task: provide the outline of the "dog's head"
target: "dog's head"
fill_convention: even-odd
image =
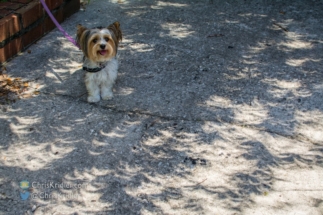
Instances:
[[[115,22],[106,28],[101,27],[90,29],[86,28],[81,25],[77,25],[77,41],[81,49],[86,57],[92,61],[97,62],[104,62],[116,56],[119,42],[122,40],[122,34],[119,22]]]

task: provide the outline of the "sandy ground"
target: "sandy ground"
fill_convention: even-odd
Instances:
[[[95,104],[87,104],[82,67],[82,53],[64,38],[58,30],[54,30],[24,52],[6,64],[6,78],[19,80],[27,89],[3,103],[0,108],[0,214],[174,214],[303,214],[318,215],[323,214],[323,48],[323,1],[220,1],[212,0],[192,1],[176,0],[166,1],[94,0],[82,10],[63,23],[63,27],[74,37],[77,23],[88,27],[107,26],[117,20],[121,23],[124,37],[119,50],[120,68],[113,99]],[[27,181],[27,187],[21,187],[20,181]]]

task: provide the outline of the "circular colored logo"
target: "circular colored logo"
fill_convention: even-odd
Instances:
[[[20,182],[20,188],[25,190],[29,188],[30,186],[28,181],[24,180]]]

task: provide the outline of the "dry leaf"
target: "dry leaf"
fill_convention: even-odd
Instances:
[[[20,89],[20,87],[15,85],[16,86],[12,86],[12,90],[15,91],[19,91]]]
[[[30,94],[26,94],[22,95],[22,98],[31,98],[33,96]]]
[[[12,85],[12,80],[9,78],[6,79],[7,85]]]
[[[0,77],[0,81],[5,81],[7,79],[7,75],[6,74],[2,74]]]

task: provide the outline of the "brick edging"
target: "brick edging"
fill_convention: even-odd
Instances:
[[[0,65],[9,60],[20,52],[25,50],[32,44],[56,27],[45,11],[39,0],[9,0],[8,2],[0,3]],[[80,9],[80,0],[45,0],[47,5],[59,23],[63,22],[65,20]]]

